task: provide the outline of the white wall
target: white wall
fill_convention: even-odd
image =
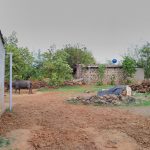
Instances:
[[[5,66],[5,51],[2,41],[1,36],[0,38],[0,111],[4,110],[4,80]]]
[[[135,76],[135,80],[139,81],[143,81],[144,79],[144,69],[142,68],[137,68],[136,71]]]

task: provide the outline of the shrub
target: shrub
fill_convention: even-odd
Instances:
[[[131,79],[128,78],[132,78],[136,71],[136,62],[133,58],[129,56],[125,56],[123,61],[122,64],[123,70],[124,72],[124,76],[126,81]]]
[[[98,74],[100,81],[98,83],[99,85],[103,85],[103,80],[105,72],[105,70],[106,68],[104,64],[100,64],[98,68]]]
[[[115,77],[116,79],[115,75],[113,75],[110,77],[111,83],[109,84],[114,85],[115,83]]]

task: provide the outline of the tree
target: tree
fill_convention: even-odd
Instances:
[[[36,57],[34,59],[32,71],[31,70],[32,76],[31,75],[32,79],[42,80],[43,78],[43,74],[42,70],[43,66],[43,53],[42,55],[40,48],[34,57]]]
[[[122,65],[124,72],[125,79],[127,80],[127,83],[129,79],[128,80],[128,76],[130,79],[130,77],[134,77],[133,76],[136,71],[136,62],[132,57],[128,56],[124,56],[123,59]]]
[[[18,47],[17,42],[18,44],[18,38],[17,40],[16,32],[13,32],[7,39],[5,36],[5,42],[6,42],[5,46],[6,52],[12,52],[13,54],[13,79],[17,78],[20,79],[27,79],[32,75],[31,72],[32,68],[32,64],[34,59],[32,55],[29,51],[28,48]],[[9,57],[6,57],[6,80],[8,80],[9,76]]]
[[[105,70],[106,68],[104,64],[100,64],[98,67],[98,73],[100,81],[98,84],[101,85],[103,85],[103,80],[105,72]]]
[[[42,69],[43,75],[45,78],[49,78],[49,85],[53,85],[58,86],[63,84],[65,82],[63,81],[70,80],[72,77],[72,70],[70,66],[68,64],[66,60],[68,56],[68,54],[64,51],[58,50],[55,52],[49,51],[44,53],[43,56],[44,60],[43,58],[43,67]]]
[[[145,78],[150,78],[150,43],[148,42],[145,43],[145,44],[140,47],[136,45],[133,51],[132,48],[130,51],[129,49],[127,56],[131,57],[136,61],[137,67],[141,67],[144,68]]]
[[[148,78],[149,80],[150,76],[150,43],[148,42],[144,45],[143,46],[140,50],[139,48],[140,54],[140,58],[138,62],[140,66],[141,65],[144,69],[145,73],[145,78]]]
[[[82,47],[77,44],[78,45],[72,46],[69,44],[70,45],[66,45],[65,48],[62,49],[62,51],[65,51],[68,55],[67,61],[68,63],[71,67],[72,68],[74,69],[77,64],[84,64],[86,65],[91,64],[95,64],[96,61],[95,60],[91,52],[87,50],[87,48],[86,47]]]

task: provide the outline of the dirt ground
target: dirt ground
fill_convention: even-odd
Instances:
[[[97,106],[77,105],[69,104],[65,101],[76,94],[75,93],[59,92],[51,92],[47,93],[38,93],[30,95],[26,94],[16,95],[13,96],[14,102],[13,112],[11,113],[7,112],[2,115],[0,121],[0,134],[10,139],[10,145],[6,147],[0,149],[7,150],[5,149],[12,150],[150,150],[150,116],[145,116],[139,115],[135,113],[131,113],[129,110],[113,107],[101,107]]]

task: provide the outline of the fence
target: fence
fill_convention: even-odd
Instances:
[[[80,65],[77,65],[76,76],[74,76],[78,79],[82,77],[85,83],[90,83],[88,84],[93,83],[99,81],[98,72],[98,65],[90,65],[86,66],[82,65],[78,64]],[[110,84],[114,79],[114,83],[117,84],[122,84],[124,80],[124,73],[122,67],[123,66],[117,65],[106,65],[106,68],[103,81],[104,84]],[[144,70],[141,68],[136,68],[136,72],[133,78],[133,81],[138,82],[140,82],[144,80]]]

